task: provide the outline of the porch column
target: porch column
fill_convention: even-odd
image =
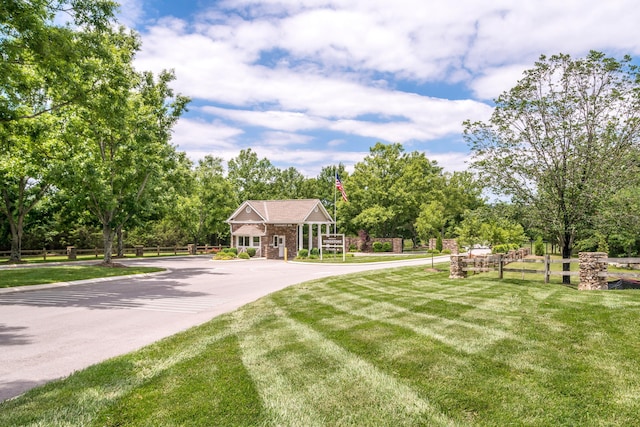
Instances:
[[[304,228],[303,224],[299,224],[298,227],[298,251],[302,249],[303,249],[304,240],[303,237]]]
[[[310,253],[313,246],[313,239],[312,241],[313,231],[312,224],[308,224],[308,248]]]

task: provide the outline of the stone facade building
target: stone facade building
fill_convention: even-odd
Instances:
[[[246,200],[227,220],[231,229],[231,246],[238,248],[239,252],[245,251],[249,248],[256,248],[256,256],[272,259],[294,258],[300,249],[318,248],[320,244],[320,236],[329,234],[334,221],[318,199],[303,199],[299,200]]]

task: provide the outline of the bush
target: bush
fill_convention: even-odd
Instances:
[[[428,249],[427,252],[429,254],[439,254],[440,252],[440,251],[434,248],[435,249]]]
[[[216,254],[213,258],[215,260],[231,260],[236,258],[236,254],[232,252],[224,251],[220,251],[220,252]]]
[[[451,254],[451,250],[449,249],[446,249],[442,250],[441,254]]]
[[[235,254],[236,256],[238,253],[238,249],[235,247],[230,247],[232,248],[228,248],[228,252],[231,253]]]
[[[382,252],[383,250],[383,246],[382,242],[376,241],[377,242],[373,242],[372,246],[373,252]]]
[[[443,243],[441,235],[438,235],[436,241],[436,249],[439,251],[437,252],[442,252],[443,248]]]
[[[238,254],[238,258],[243,259],[250,259],[250,257],[249,253],[245,252],[240,252],[242,253]]]
[[[309,255],[309,259],[317,259],[320,257],[316,254],[311,253],[313,254]]]
[[[545,253],[545,246],[541,236],[538,236],[535,241],[534,248],[534,254],[537,256],[543,256]]]
[[[383,245],[382,250],[385,252],[391,252],[393,249],[392,243],[390,242],[384,242]]]
[[[511,250],[515,250],[519,249],[520,246],[517,244],[501,244],[497,245],[492,246],[492,253],[496,254],[497,253],[503,253],[503,254],[508,252]]]
[[[251,247],[252,248],[247,248],[246,252],[247,252],[250,257],[254,257],[256,254],[256,249]]]
[[[354,244],[350,244],[349,246],[349,250],[350,252],[354,252],[357,251],[357,246]]]
[[[310,255],[313,256],[317,256],[319,255],[319,251],[318,248],[312,248],[310,252]]]
[[[300,249],[297,254],[297,258],[299,258],[303,259],[308,257],[309,253],[310,252],[306,249]]]

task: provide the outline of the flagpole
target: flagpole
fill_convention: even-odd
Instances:
[[[334,178],[333,182],[334,194],[334,234],[337,234],[337,184],[336,186],[337,180],[337,171],[335,165],[334,168]]]

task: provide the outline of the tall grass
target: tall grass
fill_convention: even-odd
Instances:
[[[637,425],[640,417],[640,294],[633,291],[580,292],[571,288],[512,279],[498,280],[480,274],[464,280],[449,280],[446,273],[430,273],[421,268],[402,268],[319,280],[288,288],[205,324],[135,352],[95,366],[0,405],[0,425],[205,425],[281,425],[286,426],[401,425]]]

